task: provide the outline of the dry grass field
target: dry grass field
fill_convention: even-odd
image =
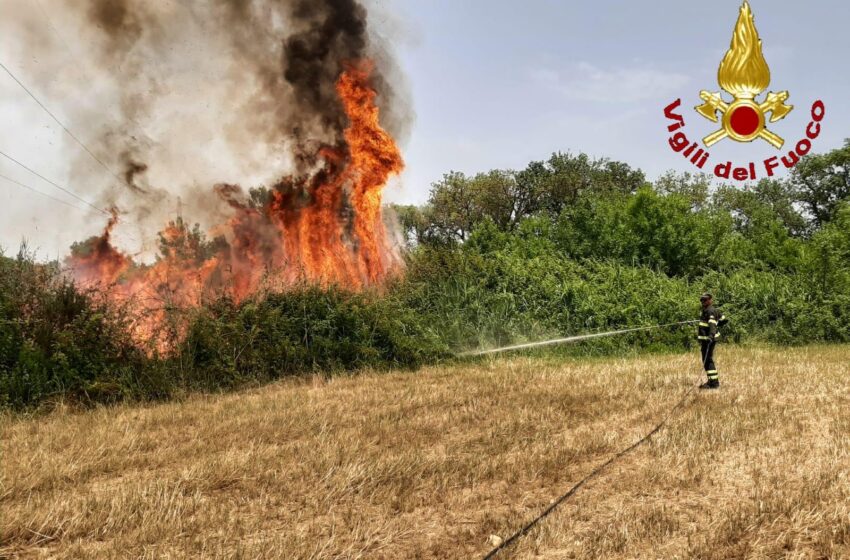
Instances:
[[[365,373],[352,377],[290,381],[237,394],[191,397],[182,402],[145,406],[124,406],[81,412],[62,410],[35,418],[2,417],[0,556],[31,558],[285,558],[289,559],[420,558],[481,558],[491,548],[490,535],[506,537],[599,464],[649,431],[697,378],[698,358],[692,354],[584,361],[515,357],[394,374]],[[828,346],[785,349],[722,347],[717,351],[724,387],[717,393],[692,392],[682,410],[656,436],[591,481],[536,529],[500,556],[504,558],[702,558],[850,558],[850,347]]]

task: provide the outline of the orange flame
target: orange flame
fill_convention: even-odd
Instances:
[[[365,63],[344,73],[337,85],[337,90],[348,114],[351,124],[345,132],[345,137],[351,153],[352,204],[355,210],[354,227],[360,242],[360,272],[372,283],[379,281],[394,262],[386,262],[382,257],[387,254],[385,234],[381,214],[382,189],[391,175],[400,173],[404,166],[400,153],[394,141],[379,125],[379,110],[375,104],[376,92],[368,86],[368,78],[372,69],[371,64]]]
[[[81,243],[75,243],[72,247],[69,259],[73,260],[75,276],[78,282],[87,286],[101,285],[100,287],[111,287],[131,265],[131,260],[111,245],[111,233],[119,221],[117,211],[112,209],[110,218],[101,236],[91,238]]]
[[[160,253],[154,265],[138,265],[111,244],[111,233],[118,220],[114,213],[103,234],[75,247],[67,261],[77,281],[84,286],[108,287],[107,295],[115,302],[130,305],[135,317],[132,334],[141,342],[151,343],[162,352],[182,336],[181,327],[167,324],[170,309],[197,308],[207,296],[226,294],[238,302],[265,289],[285,289],[300,280],[355,290],[380,284],[401,265],[397,251],[388,243],[381,211],[382,192],[389,178],[403,169],[402,155],[391,136],[380,126],[375,90],[369,85],[372,63],[363,61],[351,65],[338,79],[337,92],[349,121],[342,146],[324,146],[317,154],[323,166],[309,178],[284,178],[274,187],[266,205],[256,206],[244,202],[240,186],[217,185],[214,192],[234,209],[231,219],[210,231],[215,240],[204,244],[202,235],[179,219],[168,224],[160,234]]]

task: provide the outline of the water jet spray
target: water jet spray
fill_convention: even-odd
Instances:
[[[458,357],[470,357],[487,355],[517,350],[521,350],[541,347],[553,345],[570,343],[597,338],[609,337],[627,333],[654,330],[675,326],[687,325],[697,323],[698,321],[693,320],[657,325],[631,328],[598,333],[591,333],[549,340],[507,346],[499,348],[483,350],[469,351],[458,354]]]

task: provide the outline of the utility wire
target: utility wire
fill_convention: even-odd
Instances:
[[[132,188],[128,183],[116,174],[99,158],[52,112],[48,109],[46,105],[39,100],[28,87],[15,76],[7,66],[0,62],[0,66],[34,101],[78,144],[105,170],[118,181],[123,184]],[[84,199],[69,189],[57,184],[0,150],[0,154],[26,170],[92,208],[105,215],[111,215],[110,213]],[[44,12],[44,8],[39,1],[39,6]],[[129,238],[135,240],[131,235]],[[49,24],[53,27],[52,23]]]
[[[72,50],[62,34],[60,32],[57,26],[54,25],[51,17],[46,9],[45,9],[41,0],[36,0],[36,3],[38,6],[48,24],[53,31],[53,33],[60,41],[65,48],[66,53],[72,53]]]
[[[70,58],[76,62],[75,55],[79,54],[78,50],[68,43],[64,35],[54,23],[47,10],[44,8],[42,0],[36,0],[36,3],[44,16],[53,33],[64,46],[66,58]],[[151,137],[142,125],[134,118],[125,115],[125,118],[138,127],[139,131],[143,133],[148,141],[154,145],[162,147],[161,143]],[[109,169],[107,169],[115,178],[126,185],[131,187],[125,178],[123,179],[115,174]],[[77,64],[75,69],[86,78],[85,74],[90,74],[84,68]],[[184,7],[181,3],[179,7]]]
[[[81,211],[86,211],[86,210],[67,201],[60,199],[38,190],[24,183],[18,181],[3,174],[0,174],[0,178],[27,190],[31,191],[52,200]]]
[[[32,173],[84,203],[92,208],[105,215],[111,216],[112,214],[94,205],[83,199],[71,191],[60,186],[47,179],[1,151],[0,155],[4,156]],[[21,187],[81,211],[84,211],[84,209],[65,201],[52,196],[2,174],[0,174],[0,178],[4,179]],[[136,237],[127,234],[126,237],[133,241],[138,241]]]
[[[0,66],[29,96],[79,145],[105,170],[112,176],[121,183],[126,185],[126,181],[123,180],[89,149],[87,145],[81,140],[52,112],[36,97],[28,87],[24,84],[0,61]]]
[[[22,168],[45,181],[56,188],[62,191],[95,210],[105,215],[110,215],[110,213],[103,209],[96,206],[78,195],[69,189],[60,185],[44,176],[13,157],[0,150],[0,156],[1,156],[11,161]]]

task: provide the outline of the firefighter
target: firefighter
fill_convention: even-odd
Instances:
[[[702,309],[697,336],[700,343],[702,362],[707,375],[707,382],[700,386],[701,389],[716,389],[720,387],[719,377],[713,356],[715,347],[719,337],[719,328],[728,322],[724,315],[713,307],[713,296],[709,293],[704,293],[700,298]]]

